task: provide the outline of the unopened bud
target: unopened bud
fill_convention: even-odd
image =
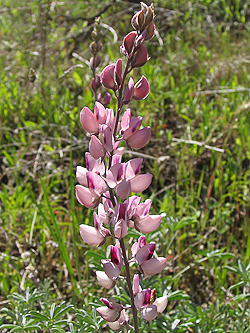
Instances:
[[[154,9],[153,4],[152,4],[148,7],[147,12],[145,16],[145,20],[144,22],[146,27],[153,21],[154,15]]]
[[[102,59],[98,56],[94,57],[91,57],[90,62],[90,67],[92,70],[96,69],[100,64],[101,60]]]

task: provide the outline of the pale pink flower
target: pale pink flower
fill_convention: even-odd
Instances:
[[[109,322],[114,322],[118,320],[122,311],[123,307],[112,298],[108,299],[103,298],[99,299],[106,305],[102,307],[98,307],[96,310],[101,316],[104,319]]]
[[[102,224],[98,218],[95,212],[94,213],[94,227],[88,225],[82,224],[79,226],[80,230],[80,234],[83,240],[89,245],[95,247],[95,246],[99,246],[105,243],[106,239],[107,236],[110,235],[110,231],[102,226]]]
[[[96,101],[94,109],[94,113],[87,107],[85,107],[81,110],[80,115],[80,121],[83,128],[88,134],[94,134],[99,132],[99,124],[104,124],[106,120],[106,112],[105,108],[101,103],[97,102]]]
[[[112,329],[114,331],[120,331],[123,327],[123,326],[127,324],[129,318],[128,317],[127,312],[126,314],[125,310],[122,310],[120,314],[120,316],[118,320],[113,322],[109,322],[108,324],[111,330]]]
[[[99,284],[103,287],[107,289],[113,288],[115,286],[116,282],[116,280],[114,279],[109,278],[105,272],[101,271],[96,271],[97,281],[98,279]]]
[[[102,194],[106,192],[107,187],[105,181],[102,179],[103,178],[94,172],[88,171],[86,173],[87,182],[87,186],[77,185],[75,187],[75,191],[76,197],[80,204],[81,204],[88,208],[94,207],[94,208],[98,206]]]
[[[105,272],[109,278],[113,279],[119,277],[120,273],[121,273],[121,269],[124,265],[123,262],[123,258],[121,253],[121,249],[116,246],[111,245],[110,250],[111,255],[111,259],[102,259],[101,262],[105,271]]]

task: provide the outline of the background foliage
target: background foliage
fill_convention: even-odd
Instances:
[[[145,156],[144,169],[154,174],[153,184],[142,196],[153,200],[154,212],[165,214],[158,232],[148,235],[147,240],[156,240],[158,253],[169,257],[168,265],[161,276],[144,281],[146,287],[153,285],[160,294],[169,294],[169,304],[165,313],[149,324],[141,323],[143,332],[249,332],[250,242],[249,201],[250,167],[250,74],[250,11],[247,1],[238,0],[162,1],[154,1],[157,32],[148,49],[151,59],[142,69],[137,69],[133,75],[138,78],[143,74],[148,78],[151,88],[150,96],[141,103],[134,101],[130,104],[133,115],[144,115],[144,124],[152,126],[152,139],[142,152]],[[120,57],[119,49],[123,36],[131,30],[130,21],[132,14],[141,7],[137,1],[53,1],[47,0],[17,1],[0,0],[0,125],[0,292],[1,321],[3,332],[79,332],[107,330],[103,322],[95,313],[95,307],[99,304],[98,297],[104,293],[96,283],[95,273],[110,247],[95,250],[82,243],[78,233],[78,223],[92,223],[91,212],[74,202],[75,166],[84,164],[83,157],[89,143],[79,123],[79,112],[84,105],[93,108],[93,98],[90,86],[91,72],[88,68],[90,36],[95,17],[102,15],[103,48],[100,69]],[[116,289],[117,297],[126,301],[126,286],[120,285]],[[127,156],[137,156],[135,152],[127,152]],[[131,231],[131,242],[137,233]]]

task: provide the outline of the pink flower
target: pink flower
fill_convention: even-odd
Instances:
[[[155,294],[151,289],[147,289],[141,290],[141,288],[139,284],[139,276],[137,273],[134,277],[133,282],[133,291],[135,298],[134,300],[136,308],[140,310],[141,315],[145,320],[150,321],[156,318],[157,314],[158,313],[162,313],[165,309],[167,305],[168,301],[168,296],[163,296],[159,298],[155,299]]]
[[[98,307],[96,310],[101,316],[104,319],[109,322],[114,322],[118,320],[122,311],[123,307],[112,298],[108,299],[103,298],[99,299],[106,305],[102,307]]]
[[[92,112],[88,107],[85,107],[81,110],[80,115],[80,121],[83,128],[89,134],[94,134],[99,132],[99,124],[104,124],[106,120],[106,112],[105,108],[101,103],[97,102],[95,104],[94,111],[94,115]]]
[[[113,288],[115,286],[116,282],[116,280],[114,279],[109,278],[105,272],[101,271],[96,271],[97,281],[98,279],[99,284],[103,287],[107,289]]]
[[[115,64],[111,64],[111,65],[106,66],[103,70],[101,74],[101,82],[106,88],[114,90],[114,91],[117,90],[118,86],[116,82],[115,81]]]
[[[125,140],[126,144],[130,149],[132,148],[139,149],[145,146],[148,142],[151,136],[151,130],[149,126],[144,128],[140,130],[140,127],[142,123],[143,118],[139,116],[134,118],[131,121],[131,110],[127,109],[123,115],[122,118],[121,123],[121,127],[122,139]]]
[[[106,179],[109,186],[110,187],[115,189],[116,194],[120,197],[124,199],[132,192],[138,193],[144,191],[150,184],[152,179],[152,175],[148,173],[146,174],[138,175],[142,164],[143,158],[137,158],[133,159],[126,163],[118,163],[114,165],[108,170]]]
[[[87,182],[87,186],[77,185],[75,187],[75,191],[76,197],[80,204],[81,204],[88,208],[94,207],[94,208],[98,206],[101,197],[104,192],[105,194],[107,187],[105,181],[97,174],[93,172],[87,170],[86,174]]]
[[[116,321],[112,322],[109,322],[108,324],[111,330],[112,329],[114,331],[120,331],[123,327],[123,326],[127,324],[128,320],[128,316],[126,312],[124,311],[126,310],[122,310],[120,314],[120,318]]]
[[[166,264],[167,258],[162,257],[158,258],[153,258],[153,254],[155,249],[156,243],[154,242],[149,243],[145,245],[145,236],[141,236],[136,243],[132,246],[131,250],[134,257],[141,271],[146,274],[150,276],[157,274],[163,270]]]
[[[94,227],[88,225],[82,224],[79,226],[80,230],[80,234],[83,240],[89,245],[95,247],[95,246],[99,246],[105,243],[106,239],[106,237],[110,234],[109,230],[104,228],[102,224],[94,211]]]
[[[118,278],[121,272],[121,268],[123,267],[123,259],[120,248],[119,248],[116,246],[111,245],[111,249],[110,247],[111,253],[111,260],[109,259],[102,259],[101,262],[104,268],[105,272],[110,279]]]

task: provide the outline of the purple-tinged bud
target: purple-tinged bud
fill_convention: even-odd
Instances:
[[[136,100],[140,100],[144,99],[148,96],[150,89],[149,83],[145,76],[143,74],[141,78],[135,85],[134,88],[134,92],[133,99]]]
[[[123,261],[123,259],[120,248],[119,248],[116,246],[111,245],[110,252],[111,257],[111,261],[120,268],[122,268],[124,266]]]
[[[96,54],[101,51],[102,47],[102,43],[94,41],[90,44],[90,45],[89,47],[91,52],[94,54]]]
[[[97,57],[91,57],[90,62],[90,66],[91,70],[93,70],[97,68],[100,64],[101,60],[100,56],[95,56]]]
[[[96,92],[100,87],[101,86],[100,75],[96,74],[95,78],[92,78],[91,81],[91,87],[94,92]]]
[[[101,74],[101,82],[106,88],[114,90],[114,91],[117,90],[118,87],[114,77],[115,75],[115,69],[116,65],[115,64],[111,64],[111,65],[106,66],[103,70]]]
[[[149,40],[154,36],[155,30],[155,26],[154,22],[151,22],[146,28],[146,32],[145,41]]]
[[[134,68],[143,66],[147,61],[149,59],[148,57],[148,53],[146,47],[144,45],[140,45],[138,49],[134,54],[133,59],[131,63],[131,67]]]
[[[146,27],[151,23],[152,23],[154,16],[154,9],[153,2],[147,9],[147,11],[145,15],[144,23]]]
[[[140,29],[139,23],[138,22],[138,18],[139,12],[138,12],[132,17],[131,22],[131,24],[135,30],[139,31]]]
[[[125,55],[130,55],[134,47],[135,42],[137,35],[136,31],[133,31],[131,32],[125,36],[123,41],[123,45],[125,49],[126,53]]]
[[[111,94],[109,92],[105,92],[104,96],[102,97],[101,93],[98,94],[98,99],[97,97],[98,102],[102,103],[105,107],[106,106],[111,102],[112,98]]]
[[[122,81],[122,60],[121,58],[117,60],[115,67],[115,80],[118,86],[120,86]]]
[[[132,77],[130,77],[128,84],[125,90],[123,100],[123,104],[127,104],[132,100],[130,99],[134,98],[134,82]]]

